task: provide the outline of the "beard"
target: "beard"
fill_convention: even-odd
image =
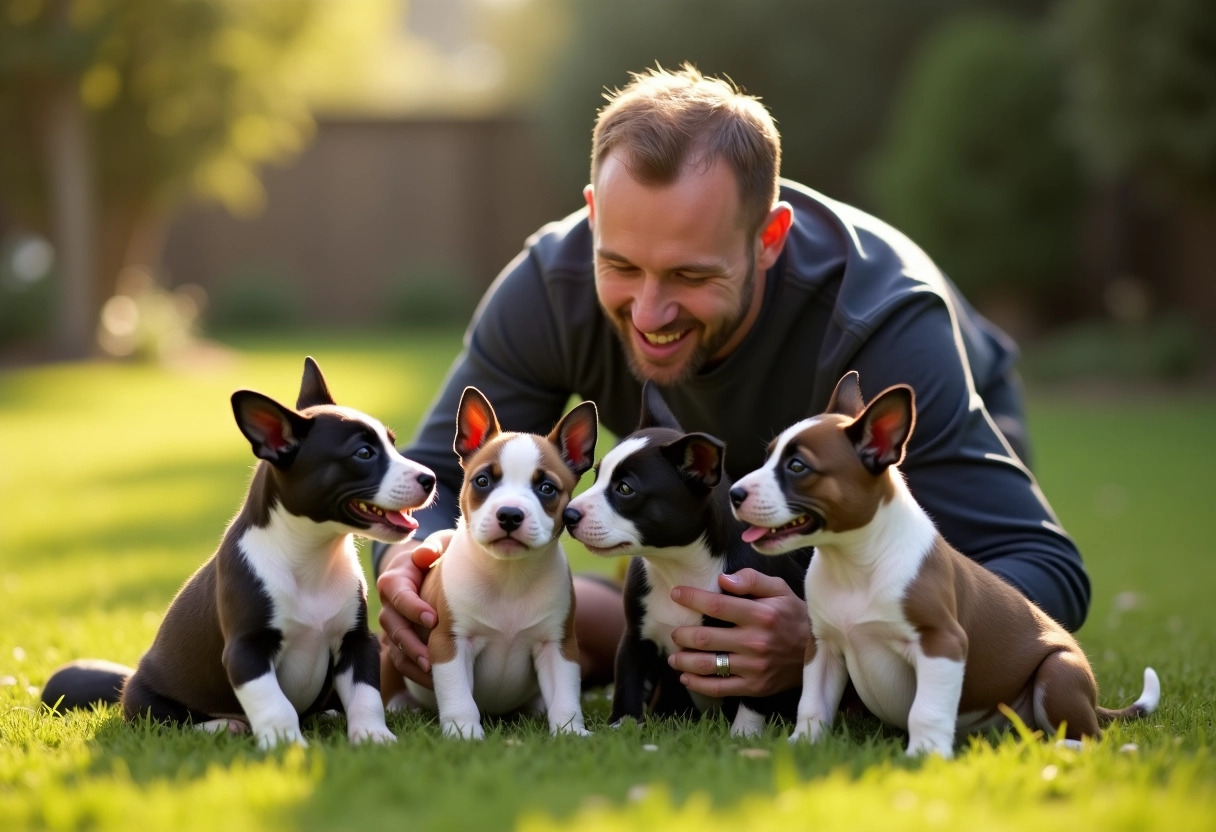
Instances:
[[[716,353],[720,351],[733,336],[749,313],[753,300],[755,276],[755,258],[748,257],[749,266],[743,284],[738,305],[725,320],[711,329],[699,323],[693,328],[699,340],[693,352],[681,366],[657,368],[638,356],[633,340],[635,336],[632,320],[628,314],[614,313],[609,316],[632,375],[641,383],[651,381],[662,386],[674,386],[687,381],[707,367]]]

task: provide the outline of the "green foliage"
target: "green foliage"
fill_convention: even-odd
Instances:
[[[588,180],[590,131],[603,89],[624,86],[629,74],[659,63],[668,68],[690,60],[705,73],[728,76],[764,101],[778,122],[784,145],[783,174],[840,199],[864,198],[857,187],[859,169],[878,137],[909,56],[938,22],[964,8],[992,8],[1036,16],[1046,4],[1040,0],[928,0],[912,3],[901,0],[806,0],[794,4],[785,0],[663,0],[617,0],[611,3],[571,3],[572,31],[566,50],[553,70],[544,106],[544,120],[561,180],[572,194]]]
[[[1216,763],[1211,754],[1216,676],[1210,532],[1205,513],[1214,455],[1208,437],[1216,401],[1207,396],[1142,399],[1127,391],[1110,401],[1032,398],[1039,482],[1086,555],[1094,587],[1093,609],[1080,638],[1096,669],[1105,703],[1126,704],[1138,694],[1144,664],[1157,668],[1164,688],[1161,710],[1146,720],[1118,725],[1081,753],[1012,736],[974,739],[953,762],[906,760],[902,735],[860,715],[847,718],[818,746],[789,748],[778,725],[753,742],[732,740],[723,719],[607,728],[607,701],[599,690],[584,699],[593,738],[550,738],[538,719],[492,723],[485,743],[445,742],[432,719],[414,714],[389,717],[399,742],[388,747],[349,747],[341,719],[316,721],[305,728],[311,747],[259,753],[251,739],[124,723],[115,709],[52,718],[37,708],[37,689],[57,663],[85,655],[134,662],[149,644],[172,593],[211,551],[246,487],[252,460],[227,405],[232,389],[249,386],[285,400],[294,397],[305,352],[317,356],[339,401],[377,414],[407,438],[460,346],[460,331],[419,336],[376,333],[246,337],[229,354],[174,372],[152,365],[90,363],[5,372],[0,377],[0,503],[8,509],[0,529],[0,829],[373,830],[732,829],[1133,829],[1210,830],[1216,813]],[[574,568],[605,568],[585,555]]]
[[[1007,18],[985,16],[954,18],[929,38],[915,57],[882,150],[876,155],[871,178],[880,212],[924,248],[968,294],[980,300],[988,291],[1058,288],[1078,272],[1078,230],[1082,192],[1078,165],[1060,131],[1060,86],[1057,66],[1036,26]]]
[[[1198,326],[1179,314],[1136,322],[1100,321],[1082,322],[1062,329],[1043,339],[1027,350],[1025,364],[1027,376],[1046,381],[1074,381],[1080,379],[1099,379],[1122,382],[1140,380],[1169,381],[1191,377],[1203,367],[1207,345]]]
[[[418,263],[403,267],[391,281],[380,323],[391,324],[403,324],[411,326],[446,327],[466,325],[475,309],[481,294],[472,276],[453,266],[440,263]]]
[[[242,212],[258,208],[263,195],[257,177],[257,166],[299,150],[312,128],[299,78],[300,50],[318,16],[321,0],[269,0],[253,3],[237,0],[20,0],[0,16],[0,119],[0,142],[7,148],[0,163],[0,187],[11,210],[35,227],[45,226],[47,206],[42,170],[41,108],[51,85],[72,84],[90,113],[96,186],[101,203],[115,210],[144,210],[196,193],[223,201],[231,210]]]
[[[246,330],[282,330],[298,324],[304,315],[297,282],[286,268],[270,263],[251,263],[235,270],[217,283],[210,294],[205,322],[208,328],[216,331],[231,332]]]
[[[1096,173],[1109,177],[1141,173],[1166,179],[1179,188],[1211,196],[1216,193],[1216,6],[1209,0],[1065,0],[1056,15],[1057,33],[1070,65],[1070,124]]]

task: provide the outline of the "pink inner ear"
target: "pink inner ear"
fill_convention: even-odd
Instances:
[[[689,443],[686,449],[686,459],[685,464],[686,468],[703,478],[707,477],[714,471],[716,458],[715,449],[707,443],[695,441]]]
[[[481,446],[489,427],[489,414],[480,407],[474,406],[467,409],[463,415],[462,423],[464,436],[464,445],[467,450],[471,451]]]
[[[896,412],[888,412],[877,416],[870,421],[871,444],[878,448],[880,455],[884,456],[891,455],[894,450],[894,435],[899,428],[903,421],[901,415]]]
[[[263,442],[274,450],[279,451],[291,446],[293,440],[288,425],[274,414],[267,411],[258,410],[249,415],[257,431],[263,436]]]
[[[591,435],[591,426],[589,422],[580,420],[571,423],[563,433],[563,451],[569,461],[578,466],[589,463],[587,455],[583,452]]]

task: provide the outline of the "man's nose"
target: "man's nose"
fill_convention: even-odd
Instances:
[[[673,322],[678,316],[678,309],[665,282],[659,277],[648,275],[642,278],[639,290],[634,299],[632,310],[632,319],[636,328],[644,332],[652,332],[659,331]]]

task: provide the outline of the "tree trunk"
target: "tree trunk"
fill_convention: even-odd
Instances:
[[[52,86],[44,114],[43,138],[47,153],[52,237],[59,265],[60,289],[52,339],[56,353],[65,358],[82,358],[92,353],[100,303],[96,290],[95,224],[93,166],[87,114],[71,79],[65,79]]]

